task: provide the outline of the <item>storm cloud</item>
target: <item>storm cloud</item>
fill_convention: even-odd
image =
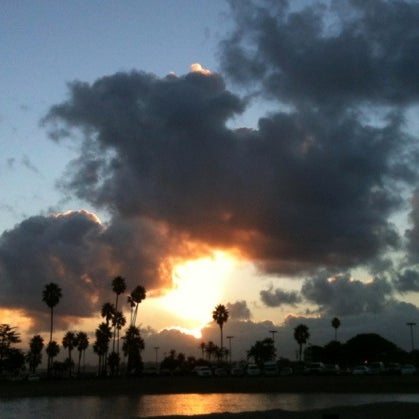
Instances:
[[[270,307],[278,307],[282,305],[295,305],[301,301],[301,297],[297,292],[293,291],[286,291],[279,289],[275,289],[271,286],[269,289],[260,291],[260,295],[261,299],[264,304]]]
[[[135,70],[101,77],[91,83],[76,80],[68,84],[68,98],[52,106],[41,122],[54,141],[78,144],[79,155],[70,162],[58,184],[61,190],[110,215],[105,225],[89,213],[80,211],[48,217],[32,217],[0,236],[1,304],[39,309],[40,283],[55,282],[68,285],[69,305],[62,310],[86,317],[96,309],[98,294],[114,275],[122,275],[156,292],[170,285],[167,261],[217,249],[235,250],[243,258],[254,262],[264,272],[308,277],[302,288],[302,296],[326,314],[349,315],[358,312],[380,312],[392,299],[393,286],[378,275],[370,284],[351,280],[348,274],[336,275],[331,282],[320,272],[348,272],[356,268],[376,269],[389,253],[405,252],[405,262],[417,264],[419,225],[417,198],[406,199],[418,185],[418,134],[409,130],[409,116],[419,101],[419,6],[416,2],[379,0],[372,2],[349,1],[313,2],[296,10],[288,1],[230,1],[235,26],[230,35],[220,45],[221,74],[199,69],[184,75],[159,76]],[[231,120],[249,108],[253,97],[269,100],[270,112],[259,116],[257,127],[231,128]],[[261,292],[262,299],[268,306],[299,303],[299,296],[272,288]],[[405,235],[394,223],[395,214],[410,207],[412,223]],[[416,282],[401,278],[398,287],[416,291]],[[245,319],[250,316],[243,304],[229,308]]]
[[[363,313],[375,314],[383,312],[393,300],[393,294],[394,290],[391,284],[387,280],[377,278],[368,282],[352,279],[349,274],[342,274],[330,277],[323,273],[311,278],[307,278],[302,287],[301,292],[305,299],[310,302],[318,305],[320,313],[329,316],[342,316],[359,315]]]

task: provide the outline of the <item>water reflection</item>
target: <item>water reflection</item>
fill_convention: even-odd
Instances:
[[[411,394],[286,394],[232,394],[184,394],[105,397],[54,397],[13,399],[0,401],[0,418],[5,419],[24,418],[31,419],[46,418],[80,419],[87,418],[141,418],[153,416],[184,415],[192,415],[225,412],[238,413],[236,412],[276,409],[282,409],[292,411],[297,411],[323,408],[341,405],[353,405],[389,401],[419,402],[419,395]]]

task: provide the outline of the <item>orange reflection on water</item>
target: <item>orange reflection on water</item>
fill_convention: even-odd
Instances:
[[[163,396],[159,395],[154,395],[146,396],[147,403],[144,399],[141,409],[144,416],[186,415],[193,415],[208,414],[216,412],[235,411],[234,406],[229,407],[224,405],[222,394],[172,394]]]

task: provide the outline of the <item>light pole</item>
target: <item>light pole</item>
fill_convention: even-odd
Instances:
[[[410,329],[411,344],[412,352],[414,349],[414,342],[413,327],[417,325],[416,324],[415,322],[407,322],[406,324]]]
[[[231,366],[232,358],[232,346],[231,341],[234,336],[227,336],[227,338],[229,341],[229,363]]]
[[[155,354],[155,358],[156,368],[158,368],[158,352],[159,348],[157,345],[155,348],[154,346]]]
[[[273,345],[276,353],[275,340],[275,334],[278,332],[275,330],[270,330],[269,332],[271,333],[272,337]]]

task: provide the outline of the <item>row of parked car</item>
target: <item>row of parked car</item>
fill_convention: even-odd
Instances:
[[[346,374],[359,375],[413,375],[417,373],[417,370],[415,366],[411,364],[407,364],[401,365],[397,363],[393,363],[386,365],[381,362],[374,362],[366,364],[358,365],[352,368],[341,370],[338,365],[326,364],[319,362],[314,362],[306,365],[303,371],[303,374],[308,375],[342,375]]]
[[[254,363],[250,363],[246,365],[237,364],[233,365],[230,369],[227,369],[220,367],[213,369],[207,366],[198,366],[194,368],[194,373],[199,376],[224,376],[228,375],[237,376],[255,376],[264,375],[268,376],[283,375],[292,375],[293,371],[291,367],[278,368],[277,363],[275,362],[265,362],[262,368],[258,365]]]

